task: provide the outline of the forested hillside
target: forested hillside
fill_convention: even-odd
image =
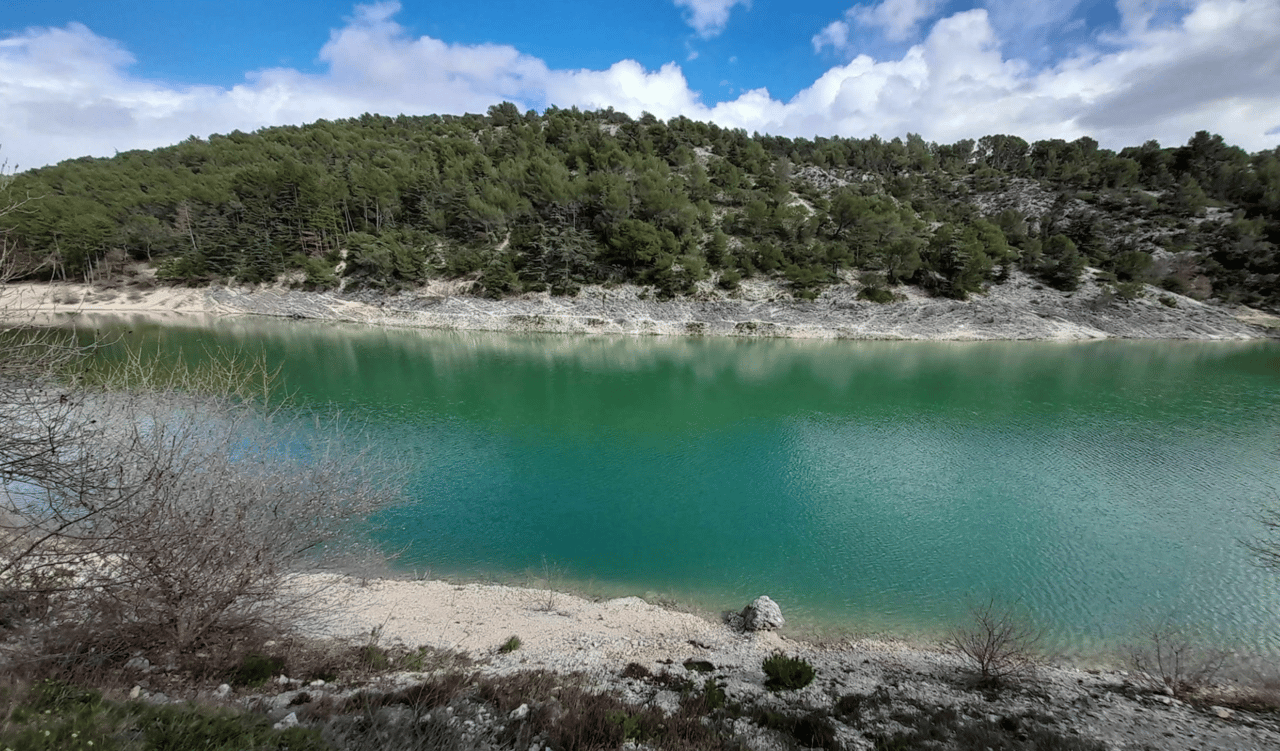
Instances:
[[[937,295],[964,298],[1020,268],[1058,289],[1073,290],[1085,265],[1101,268],[1119,296],[1136,295],[1143,280],[1177,292],[1280,309],[1280,148],[1251,155],[1203,131],[1183,146],[1167,148],[1153,142],[1112,153],[1089,138],[1035,142],[1002,134],[940,146],[909,134],[906,139],[772,138],[685,119],[632,118],[617,112],[550,109],[541,115],[503,103],[482,115],[360,118],[190,139],[173,147],[70,161],[12,177],[10,194],[34,199],[2,219],[7,237],[39,279],[112,279],[134,259],[154,263],[161,281],[192,284],[230,280],[249,283],[286,281],[307,288],[412,286],[431,278],[472,278],[475,293],[499,297],[532,290],[571,295],[581,284],[619,282],[651,285],[659,298],[691,293],[706,278],[729,290],[750,275],[781,275],[798,297],[813,297],[847,270],[858,270],[866,298],[886,302],[895,284],[913,283]]]

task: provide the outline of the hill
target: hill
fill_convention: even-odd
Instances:
[[[815,299],[831,284],[855,278],[862,300],[890,301],[899,285],[910,284],[929,296],[962,299],[1024,273],[1042,285],[1070,293],[1086,280],[1083,273],[1123,300],[1140,296],[1143,282],[1195,298],[1280,310],[1280,148],[1250,155],[1203,131],[1178,148],[1150,142],[1113,153],[1088,138],[1034,142],[1002,134],[940,146],[909,134],[906,139],[788,138],[756,135],[689,120],[553,109],[537,115],[503,103],[483,115],[361,118],[190,139],[168,148],[69,161],[11,177],[8,195],[35,199],[0,217],[0,230],[30,279],[108,281],[138,260],[154,266],[160,281],[183,284],[284,282],[297,288],[398,291],[442,279],[467,281],[469,294],[501,298],[531,292],[574,295],[585,285],[641,285],[660,300],[694,296],[701,281],[731,294],[747,279],[773,279],[796,299]]]

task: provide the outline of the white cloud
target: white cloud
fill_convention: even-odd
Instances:
[[[843,19],[832,22],[811,39],[815,52],[820,52],[826,47],[831,47],[836,53],[850,55],[855,51],[850,36],[853,24],[866,29],[879,30],[887,40],[899,42],[914,38],[918,35],[921,24],[936,14],[944,0],[883,0],[875,5],[854,5],[845,12]]]
[[[882,28],[888,40],[901,41],[915,36],[921,23],[934,15],[942,4],[942,0],[884,0],[878,4],[871,6],[856,6],[849,11],[860,25],[871,28]]]
[[[897,60],[877,61],[863,55],[830,71],[753,128],[792,135],[829,133],[901,135],[909,130],[940,141],[998,132],[1018,134],[1030,139],[1090,135],[1112,148],[1153,139],[1179,144],[1199,129],[1211,130],[1252,151],[1277,145],[1273,134],[1267,134],[1280,110],[1280,53],[1280,5],[1271,0],[1129,1],[1121,6],[1124,33],[1106,40],[1109,52],[1084,47],[1057,65],[1040,71],[1007,55],[1006,45],[989,13],[980,9],[955,14],[936,23],[927,37]],[[815,48],[847,42],[848,27],[829,26],[814,40]],[[1029,12],[1029,23],[1048,23],[1067,15],[1060,11]],[[1015,2],[1002,3],[1003,12],[1016,12]],[[733,109],[727,105],[718,105],[717,116]]]
[[[154,147],[183,140],[186,136],[358,115],[364,112],[450,113],[483,112],[490,105],[507,99],[523,103],[542,99],[551,73],[543,62],[506,45],[452,45],[429,37],[411,38],[390,18],[398,9],[396,2],[359,7],[348,25],[334,32],[318,55],[329,67],[322,75],[309,75],[290,68],[269,69],[248,74],[245,83],[232,87],[175,87],[130,76],[127,69],[134,60],[122,48],[76,23],[62,29],[31,29],[0,42],[0,145],[11,165],[35,166],[78,155],[109,155],[114,151]]]
[[[636,115],[645,111],[664,119],[680,115],[705,117],[708,111],[700,104],[698,94],[691,90],[679,66],[674,63],[668,63],[655,72],[649,72],[636,61],[626,60],[615,64],[605,71],[580,70],[576,71],[555,71],[547,78],[545,94],[547,101],[562,106],[576,105],[587,110],[609,107]]]
[[[850,49],[850,42],[849,38],[850,28],[848,23],[841,20],[832,22],[811,39],[815,52],[821,52],[824,48],[829,46],[840,53]]]
[[[1090,135],[1112,148],[1156,138],[1165,143],[1182,143],[1197,130],[1211,130],[1250,150],[1274,147],[1277,139],[1266,134],[1280,111],[1280,53],[1280,6],[1271,0],[1203,0],[1177,22],[1151,27],[1145,20],[1129,24],[1125,36],[1107,41],[1117,50],[1105,53],[1085,47],[1059,64],[1039,72],[1004,55],[1003,44],[985,9],[957,13],[936,23],[927,37],[897,60],[876,61],[864,55],[831,70],[785,105],[753,109],[769,119],[752,127],[792,135],[830,133],[899,135],[912,130],[940,142],[998,132],[1019,134],[1029,139]],[[1152,3],[1133,3],[1138,18],[1159,9]],[[728,104],[715,107],[717,117],[735,110]]]
[[[1116,0],[1116,7],[1121,19],[1121,27],[1128,33],[1136,33],[1146,31],[1150,25],[1163,17],[1182,14],[1192,9],[1195,4],[1194,0]]]
[[[688,13],[686,19],[689,25],[701,36],[705,38],[713,37],[722,32],[727,25],[731,9],[737,5],[749,5],[749,0],[674,0],[675,6],[687,9]]]
[[[484,112],[488,106],[507,99],[521,106],[611,107],[637,115],[646,110],[662,118],[681,115],[754,131],[794,136],[834,135],[894,137],[911,131],[942,142],[994,133],[1014,133],[1029,139],[1090,135],[1112,149],[1156,138],[1165,143],[1182,143],[1197,130],[1211,130],[1250,150],[1273,148],[1280,104],[1280,5],[1271,0],[1203,0],[1177,20],[1146,21],[1149,4],[1133,3],[1132,19],[1100,48],[1086,47],[1053,67],[1040,70],[1010,56],[986,9],[969,10],[940,20],[898,59],[876,60],[865,54],[832,68],[787,102],[775,99],[765,89],[747,89],[730,101],[705,103],[674,62],[653,70],[625,59],[604,70],[556,70],[508,45],[455,45],[429,37],[413,37],[394,21],[395,3],[361,7],[347,25],[333,33],[318,55],[328,68],[314,75],[287,68],[260,70],[235,87],[177,87],[129,75],[132,57],[119,45],[75,24],[59,29],[33,29],[0,41],[0,154],[23,166],[37,166],[66,158],[175,143],[188,136],[376,112],[398,114]]]
[[[1073,16],[1082,0],[1055,0],[1049,3],[1042,0],[984,0],[983,5],[988,11],[992,26],[999,32],[1011,37],[1016,34],[1023,34],[1061,25]]]

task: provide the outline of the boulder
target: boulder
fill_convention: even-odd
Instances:
[[[775,630],[785,625],[785,620],[777,603],[767,596],[760,596],[741,611],[742,629],[750,631]]]

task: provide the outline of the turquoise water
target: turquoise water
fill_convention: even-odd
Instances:
[[[1280,655],[1280,576],[1254,567],[1238,541],[1260,531],[1251,514],[1280,497],[1280,344],[1266,343],[1101,342],[1087,343],[906,343],[531,336],[379,329],[281,321],[223,321],[202,328],[119,320],[140,340],[169,355],[215,346],[265,353],[302,403],[334,403],[366,424],[377,441],[412,464],[411,503],[382,515],[376,535],[403,571],[520,582],[550,567],[564,584],[609,594],[656,595],[715,610],[734,608],[766,592],[801,626],[931,636],[964,618],[969,604],[990,596],[1019,601],[1047,630],[1054,649],[1090,654],[1123,643],[1143,621],[1169,618],[1192,626],[1208,641],[1267,655]]]

